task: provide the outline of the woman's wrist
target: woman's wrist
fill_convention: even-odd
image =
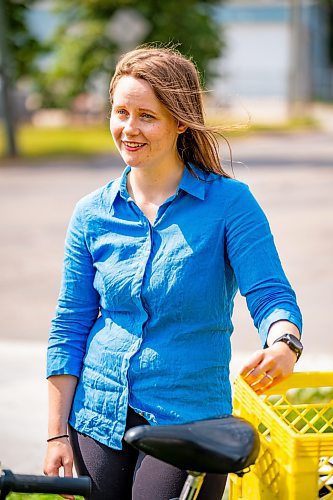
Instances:
[[[63,433],[61,434],[57,434],[50,437],[45,441],[50,442],[60,439],[65,438],[67,438],[68,440],[69,436],[67,433]]]
[[[296,325],[286,320],[281,320],[272,324],[269,330],[266,342],[267,347],[272,346],[275,340],[276,340],[283,335],[288,333],[293,335],[299,339],[300,339],[301,335]]]

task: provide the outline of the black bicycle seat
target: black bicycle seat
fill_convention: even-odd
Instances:
[[[254,463],[259,451],[259,437],[257,432],[251,424],[242,418],[228,415],[213,419],[192,422],[186,424],[154,426],[147,425],[134,427],[127,431],[125,435],[125,440],[134,447],[156,458],[182,469],[200,472],[225,474],[231,472],[239,472]]]

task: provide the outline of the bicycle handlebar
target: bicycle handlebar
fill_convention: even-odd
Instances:
[[[91,481],[89,477],[82,476],[78,478],[47,476],[41,476],[20,474],[16,474],[9,470],[3,469],[0,478],[0,500],[4,500],[9,492],[34,493],[44,493],[63,494],[80,495],[86,497],[90,495],[91,489]]]

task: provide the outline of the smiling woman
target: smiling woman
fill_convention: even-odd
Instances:
[[[291,373],[302,349],[300,342],[301,316],[293,291],[282,269],[266,217],[246,185],[228,177],[219,160],[215,130],[205,125],[200,83],[194,64],[172,49],[141,48],[124,55],[119,61],[110,87],[111,111],[110,128],[116,145],[126,165],[122,176],[80,200],[75,209],[67,233],[63,277],[56,315],[52,323],[48,354],[49,400],[49,439],[44,472],[55,476],[62,467],[66,475],[71,475],[74,460],[77,473],[91,476],[93,485],[91,500],[167,500],[178,497],[187,473],[130,448],[123,439],[126,430],[140,424],[177,424],[224,415],[232,412],[229,373],[231,346],[233,300],[238,287],[247,300],[247,304],[261,338],[263,349],[256,352],[242,369],[243,376],[258,394]],[[207,474],[197,500],[221,500],[226,479],[225,475]]]
[[[176,147],[178,136],[186,130],[186,125],[177,121],[157,98],[150,85],[146,81],[129,76],[123,76],[118,82],[114,92],[110,124],[111,132],[115,143],[124,161],[134,169],[140,168],[140,172],[135,172],[135,177],[128,173],[128,186],[130,194],[153,225],[159,205],[174,193],[182,177],[184,166]],[[144,195],[135,179],[140,183],[140,179],[145,183],[150,180],[151,189]],[[157,189],[157,185],[163,187]]]
[[[178,123],[156,97],[151,87],[146,81],[129,76],[123,76],[118,82],[113,95],[113,103],[110,124],[111,132],[117,147],[125,162],[133,167],[140,167],[144,169],[158,169],[160,175],[165,171],[169,172],[175,169],[179,171],[183,171],[183,165],[176,148],[178,136],[185,131],[186,127],[183,123]]]

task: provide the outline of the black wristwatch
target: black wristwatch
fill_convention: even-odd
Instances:
[[[303,346],[301,342],[296,336],[292,334],[286,333],[276,339],[272,344],[272,345],[278,342],[282,342],[286,343],[291,350],[295,353],[297,357],[296,362],[297,362],[301,355],[303,350]]]

